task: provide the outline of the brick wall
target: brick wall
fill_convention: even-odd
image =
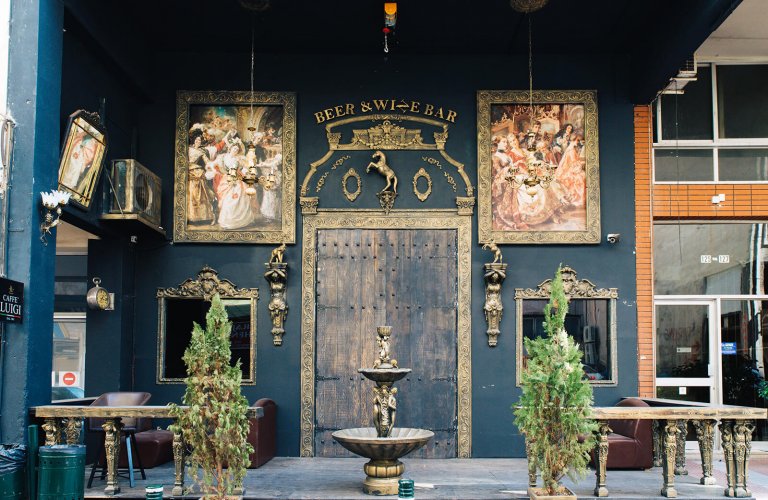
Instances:
[[[651,160],[652,144],[651,109],[647,106],[634,106],[635,196],[636,246],[637,312],[638,334],[638,396],[643,397],[655,397],[655,376],[653,322],[653,263],[652,226],[653,220],[651,208],[654,197],[652,193],[652,164]],[[657,207],[653,202],[654,214]]]
[[[768,185],[762,184],[753,185],[747,184],[713,184],[703,185],[683,184],[667,185],[661,184],[655,186],[653,193],[653,216],[657,219],[716,219],[720,218],[733,219],[763,219],[768,217]],[[712,203],[712,197],[719,194],[725,194],[725,201],[717,205]],[[636,140],[637,138],[637,112],[636,114]]]

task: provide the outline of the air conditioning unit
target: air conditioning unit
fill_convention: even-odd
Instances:
[[[161,213],[162,179],[134,159],[117,159],[112,161],[105,191],[105,213],[100,217],[104,220],[122,220],[137,221],[164,235],[161,225]]]

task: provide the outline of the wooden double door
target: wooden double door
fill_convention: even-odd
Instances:
[[[397,359],[399,367],[413,369],[408,377],[398,382],[396,427],[417,427],[434,431],[435,437],[426,447],[410,456],[428,458],[454,458],[457,453],[457,230],[351,229],[324,229],[318,231],[316,273],[315,455],[322,457],[351,456],[330,437],[334,430],[353,427],[372,427],[372,383],[357,372],[360,367],[372,367],[377,356],[376,341],[376,325],[391,325],[393,329],[390,345],[393,358]]]

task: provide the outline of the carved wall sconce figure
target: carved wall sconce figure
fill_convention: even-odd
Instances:
[[[414,176],[412,184],[413,184],[413,189],[416,196],[421,202],[425,202],[430,195],[432,191],[432,181],[431,177],[427,171],[422,167]],[[425,178],[427,182],[427,187],[425,191],[420,191],[418,187],[418,180],[421,178]]]
[[[493,262],[484,264],[484,279],[486,283],[486,300],[484,306],[484,312],[488,326],[487,332],[488,338],[488,344],[491,348],[496,346],[500,332],[500,322],[502,317],[503,307],[501,296],[501,287],[506,277],[506,272],[507,264],[502,263],[502,255],[500,250],[494,241],[483,245],[483,249],[491,250],[494,254],[494,258]]]
[[[397,186],[398,180],[393,170],[387,164],[385,154],[381,151],[375,151],[372,157],[373,161],[369,163],[366,169],[366,173],[369,173],[372,168],[386,179],[386,184],[383,190],[377,193],[380,203],[387,215],[393,207],[395,199],[397,195]]]
[[[270,286],[271,297],[268,306],[273,326],[271,331],[273,336],[273,344],[276,346],[282,346],[282,338],[285,332],[284,325],[288,310],[286,298],[287,271],[288,265],[284,260],[283,254],[286,248],[285,242],[272,251],[269,262],[265,264],[267,271],[264,275]]]

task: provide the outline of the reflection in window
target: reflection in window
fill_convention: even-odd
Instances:
[[[768,149],[719,149],[719,180],[724,181],[764,181],[768,180]]]
[[[768,243],[765,224],[743,223],[714,223],[710,224],[654,224],[654,291],[656,295],[765,294],[764,277]]]
[[[710,363],[709,347],[709,309],[707,305],[656,305],[656,377],[691,378],[705,378],[709,376],[708,372]]]
[[[655,149],[654,154],[654,182],[685,182],[708,181],[714,180],[713,154],[711,149]]]
[[[713,138],[712,113],[711,68],[703,67],[698,70],[696,81],[690,82],[686,85],[682,94],[662,95],[661,99],[662,127],[663,140],[704,140]]]
[[[609,301],[605,299],[588,299],[584,300],[570,300],[569,309],[565,319],[565,329],[574,339],[581,349],[585,375],[590,380],[605,380],[610,378],[610,354],[609,317],[608,313]],[[547,300],[525,300],[523,304],[523,336],[530,339],[546,336],[544,325],[544,308],[548,302]]]
[[[587,279],[577,279],[576,271],[567,266],[563,266],[561,271],[565,293],[569,298],[569,308],[565,320],[565,328],[567,333],[572,336],[582,351],[582,362],[584,366],[584,376],[594,385],[616,385],[618,381],[616,334],[616,302],[619,291],[615,288],[598,288]],[[519,383],[526,359],[523,339],[545,336],[544,321],[544,309],[549,300],[552,279],[543,281],[536,289],[515,288],[517,347],[516,379]]]
[[[182,358],[191,338],[194,322],[205,328],[205,317],[210,307],[210,302],[203,299],[170,299],[165,299],[165,325],[163,366],[163,378],[170,379],[182,379],[186,377],[186,368]],[[244,380],[251,379],[251,299],[221,299],[232,323],[232,328],[230,333],[231,351],[231,364],[233,365],[240,359]]]
[[[768,94],[765,90],[768,86],[768,65],[718,65],[716,69],[717,73],[719,138],[763,138],[768,137]]]
[[[51,397],[52,401],[81,398],[84,396],[84,375],[86,319],[85,314],[69,313],[56,313],[54,317],[53,329],[52,386]]]

